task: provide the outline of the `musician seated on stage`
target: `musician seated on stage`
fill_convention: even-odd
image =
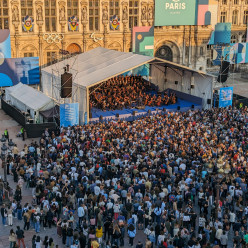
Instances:
[[[163,95],[154,95],[148,93],[152,91],[152,87],[150,82],[145,80],[140,76],[120,76],[111,79],[99,85],[92,88],[90,92],[90,106],[104,111],[136,107],[139,106],[158,106],[173,104],[177,103],[177,98],[175,94],[168,95],[164,93]]]

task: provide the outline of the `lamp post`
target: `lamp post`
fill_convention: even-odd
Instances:
[[[9,139],[8,146],[6,144],[6,139],[4,135],[2,135],[2,138],[0,140],[2,143],[1,152],[2,166],[4,169],[4,181],[7,182],[7,173],[6,160],[8,152],[8,150],[12,151],[14,144],[11,138],[10,141]]]

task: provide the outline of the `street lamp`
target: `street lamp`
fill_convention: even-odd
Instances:
[[[7,182],[7,175],[6,160],[8,152],[8,150],[12,151],[14,144],[11,138],[9,142],[8,143],[8,148],[6,144],[6,139],[4,135],[2,135],[2,138],[0,140],[2,142],[1,153],[2,164],[4,169],[4,181]]]
[[[15,144],[13,142],[11,138],[8,143],[9,149],[11,151],[12,151]]]
[[[6,141],[5,135],[2,135],[2,139],[1,137],[0,141],[3,143],[7,142]]]
[[[6,183],[7,179],[7,175],[6,164],[5,158],[6,159],[7,152],[8,148],[4,142],[1,148],[1,155],[4,171],[4,180]]]

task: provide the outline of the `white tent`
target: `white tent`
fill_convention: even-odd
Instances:
[[[89,88],[93,86],[101,83],[109,79],[127,72],[146,64],[150,64],[150,76],[149,80],[153,83],[158,86],[160,90],[165,90],[166,88],[170,88],[199,97],[203,98],[203,108],[209,107],[206,105],[207,99],[212,99],[212,87],[213,77],[201,71],[195,71],[190,68],[157,58],[130,53],[120,52],[100,47],[59,62],[44,68],[41,70],[42,78],[41,84],[42,90],[45,94],[51,97],[56,101],[60,103],[68,103],[79,102],[79,120],[80,124],[84,123],[85,119],[89,119]],[[61,86],[61,76],[64,72],[65,65],[69,65],[73,80],[72,85],[72,98],[60,98]],[[175,81],[178,81],[180,87],[174,88]],[[193,83],[195,85],[194,90],[190,90]]]
[[[5,93],[5,98],[7,102],[14,106],[18,109],[25,112],[30,111],[30,117],[35,120],[36,123],[39,123],[40,121],[39,111],[41,111],[49,109],[53,107],[53,100],[49,97],[43,93],[27,85],[20,83],[12,87],[6,88]]]

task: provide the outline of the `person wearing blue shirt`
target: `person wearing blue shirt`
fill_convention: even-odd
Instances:
[[[136,235],[136,231],[135,226],[133,223],[130,223],[128,226],[128,232],[129,240],[129,244],[132,248],[133,246],[133,242]]]

